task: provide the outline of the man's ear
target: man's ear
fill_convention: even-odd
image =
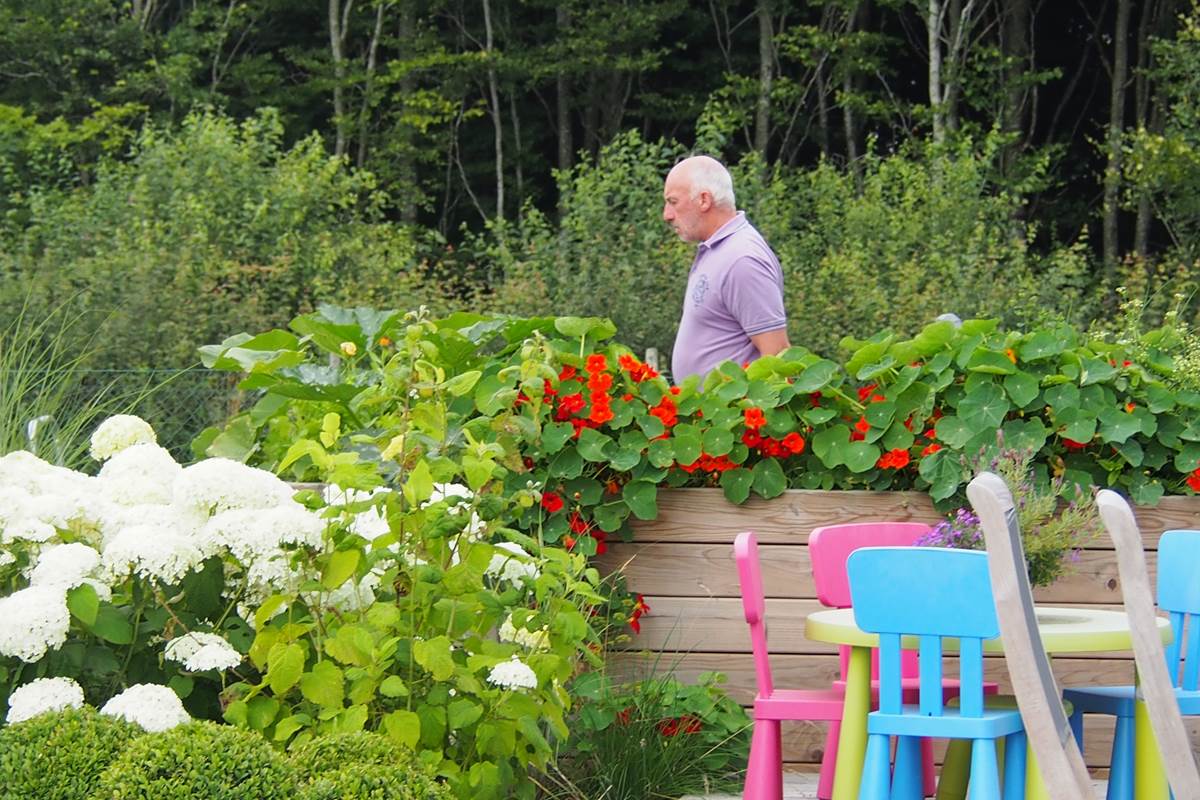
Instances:
[[[702,212],[706,212],[712,208],[714,204],[712,193],[705,191],[701,191],[699,195],[698,202],[697,204]]]

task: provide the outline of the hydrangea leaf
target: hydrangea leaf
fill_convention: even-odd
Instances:
[[[94,626],[100,606],[98,597],[94,588],[89,583],[83,583],[67,591],[66,597],[68,609],[72,615],[86,626]]]
[[[271,648],[268,658],[267,682],[275,695],[279,697],[295,686],[303,671],[305,657],[303,648],[296,642],[278,642]]]
[[[445,635],[426,640],[418,640],[413,643],[413,655],[417,663],[429,672],[435,680],[442,681],[446,680],[454,674],[454,664],[451,653],[452,648],[450,640]]]
[[[394,741],[410,749],[415,749],[421,735],[421,724],[420,719],[416,713],[408,710],[397,710],[384,715],[382,722],[384,731]]]
[[[300,677],[299,682],[302,695],[312,703],[325,708],[341,708],[344,700],[344,673],[332,661],[324,660],[316,663],[311,670]]]

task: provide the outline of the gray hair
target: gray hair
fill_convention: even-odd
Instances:
[[[707,155],[699,155],[686,160],[690,182],[693,199],[698,198],[701,192],[708,192],[712,198],[715,207],[733,210],[737,207],[731,176],[727,169],[717,160]]]

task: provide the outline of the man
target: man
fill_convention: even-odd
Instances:
[[[683,240],[699,244],[689,275],[683,310],[672,356],[672,376],[677,383],[693,374],[702,378],[720,362],[731,359],[739,364],[777,353],[789,346],[783,298],[783,275],[778,259],[759,233],[736,208],[731,176],[719,162],[709,156],[695,156],[677,163],[665,180],[663,218]]]

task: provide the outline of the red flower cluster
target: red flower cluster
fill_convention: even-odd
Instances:
[[[712,456],[702,453],[698,460],[689,465],[675,464],[683,471],[690,474],[698,470],[706,472],[710,474],[717,473],[722,473],[728,470],[735,469],[739,465],[732,463],[726,455],[718,456]]]
[[[664,396],[659,403],[652,407],[648,411],[649,415],[656,417],[661,420],[665,427],[670,428],[674,426],[677,422],[677,407],[674,401],[668,396]]]
[[[872,384],[859,388],[857,391],[860,402],[866,403],[868,402],[873,403],[882,402],[886,400],[885,396],[876,392],[878,384]]]
[[[564,508],[564,502],[561,496],[551,491],[547,491],[542,494],[541,505],[548,513],[556,513]]]
[[[590,397],[592,405],[588,418],[590,422],[599,425],[612,419],[614,415],[610,406],[611,398],[608,392],[612,385],[612,376],[606,372],[608,366],[605,356],[601,354],[595,354],[587,357],[586,370],[589,374],[587,385],[591,393]],[[581,428],[576,427],[576,436]]]
[[[573,535],[564,535],[563,542],[567,550],[572,550],[577,542],[577,537],[586,535],[592,537],[597,543],[596,552],[597,556],[607,551],[606,538],[607,534],[592,523],[586,521],[576,512],[572,512],[569,521],[569,527]]]
[[[1187,485],[1195,492],[1200,493],[1200,468],[1198,468],[1192,472],[1186,480]]]
[[[629,625],[634,632],[640,634],[640,618],[650,611],[650,607],[646,603],[642,594],[637,594],[634,606],[630,616]]]
[[[865,434],[870,431],[871,425],[863,415],[854,425],[854,429],[850,434],[850,441],[861,441],[865,439]]]
[[[876,466],[885,469],[902,469],[910,463],[911,456],[907,449],[893,449],[882,455],[877,462]]]
[[[633,355],[621,355],[618,360],[620,367],[628,373],[631,380],[635,383],[639,383],[645,380],[658,377],[658,373],[650,366],[637,360]]]
[[[801,453],[805,449],[806,443],[805,439],[796,432],[789,433],[781,440],[770,437],[763,437],[755,430],[746,430],[742,436],[742,442],[751,449],[757,449],[764,455],[770,457],[786,457]]]
[[[662,735],[672,737],[681,733],[688,734],[692,734],[699,733],[702,729],[702,723],[700,719],[689,714],[686,714],[676,719],[674,718],[664,720],[658,723],[657,727]]]
[[[761,409],[754,407],[744,409],[744,423],[746,428],[751,431],[756,431],[765,425],[766,422],[764,413]]]

